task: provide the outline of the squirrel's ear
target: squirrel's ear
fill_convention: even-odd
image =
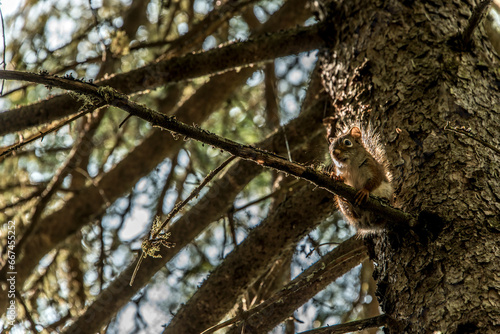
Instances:
[[[350,130],[350,134],[352,137],[361,139],[362,135],[361,131],[359,127],[354,127]]]

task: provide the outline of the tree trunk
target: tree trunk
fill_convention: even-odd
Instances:
[[[374,238],[370,246],[376,264],[375,275],[378,280],[378,295],[383,311],[396,320],[385,332],[394,333],[500,333],[500,276],[497,271],[500,260],[500,198],[498,194],[500,169],[500,100],[498,68],[498,58],[487,38],[482,23],[474,31],[470,48],[460,48],[461,36],[478,1],[381,1],[351,0],[335,4],[325,4],[332,39],[337,41],[322,58],[324,84],[336,106],[338,115],[348,124],[354,121],[369,122],[378,129],[386,147],[394,176],[397,202],[406,212],[420,213],[420,224],[411,234],[396,226],[393,233],[385,233]],[[496,151],[469,137],[445,129],[448,123],[452,126],[464,126],[471,129],[472,136],[496,147]]]

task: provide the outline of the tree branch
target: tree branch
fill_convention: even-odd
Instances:
[[[190,126],[178,121],[173,117],[160,114],[144,106],[129,100],[127,96],[109,88],[97,87],[84,83],[57,77],[36,75],[20,72],[6,71],[6,78],[10,79],[14,78],[19,80],[28,78],[32,81],[39,80],[43,83],[81,92],[120,108],[136,116],[143,118],[154,125],[217,147],[241,158],[253,161],[261,165],[273,168],[307,180],[323,188],[338,194],[350,200],[354,199],[356,191],[341,182],[333,181],[328,175],[318,172],[311,168],[290,162],[279,156],[246,145],[242,145],[208,132],[197,127]],[[389,207],[371,198],[367,203],[373,202],[366,208],[381,213],[393,221],[410,223],[411,216],[400,211]],[[167,329],[166,334],[171,330]]]
[[[86,108],[74,116],[70,117],[66,120],[60,122],[54,126],[51,127],[32,136],[26,140],[23,141],[5,148],[0,154],[0,157],[8,156],[12,152],[16,151],[26,145],[44,137],[45,136],[53,132],[58,130],[64,126],[93,111],[99,107],[99,105],[90,108]],[[106,104],[102,104],[103,107]],[[6,158],[3,158],[1,161]]]
[[[234,160],[235,156],[231,156],[220,165],[208,174],[204,179],[190,194],[187,198],[177,204],[168,215],[162,223],[158,226],[153,225],[146,240],[142,245],[142,253],[140,256],[130,282],[130,286],[132,286],[135,277],[142,261],[142,259],[149,255],[155,258],[159,258],[154,254],[160,249],[149,249],[143,245],[150,245],[154,245],[154,241],[150,241],[159,237],[161,232],[164,230],[167,225],[187,204],[191,199],[199,195],[199,192],[222,170],[231,162]],[[171,245],[166,247],[174,247],[176,244]],[[166,238],[162,239],[166,241]],[[154,218],[159,220],[159,218]],[[168,237],[170,234],[168,232]],[[165,246],[167,244],[162,244]]]
[[[371,328],[380,327],[386,325],[388,321],[388,317],[385,315],[380,315],[378,316],[361,320],[338,325],[319,328],[299,333],[300,334],[340,334],[347,333],[355,331],[360,331],[364,329]]]
[[[61,242],[81,228],[98,213],[102,211],[105,204],[97,189],[92,185],[82,189],[60,209],[44,217],[33,235],[21,250],[19,249],[17,284],[22,286],[42,257]],[[98,185],[111,202],[128,193],[135,183],[166,158],[170,158],[177,153],[183,142],[177,141],[162,131],[154,131],[138,146],[130,151],[126,157],[100,178]],[[194,94],[174,112],[178,119],[201,124],[215,110],[232,95],[235,89],[243,84],[255,69],[245,68],[238,72],[234,71],[210,78],[209,82],[198,88]],[[318,119],[321,119],[326,102],[326,93],[316,101],[315,107],[303,113],[286,127],[289,134],[294,134],[291,145],[300,146],[309,143],[317,147],[323,138],[319,138]],[[304,21],[309,15],[307,11],[296,11],[299,6],[304,6],[305,0],[289,0],[258,29],[266,32],[290,27]],[[118,292],[110,288],[109,293],[113,292],[114,307],[103,307],[98,303],[86,315],[91,318],[102,319],[101,325],[117,312],[136,292],[135,286],[143,287],[160,267],[146,271],[143,264],[140,275],[145,272],[144,276],[138,277],[135,282],[133,292],[129,295],[123,292],[123,288]],[[200,205],[197,209],[203,208],[204,214],[197,217],[196,224],[187,222],[188,226],[180,230],[189,241],[199,233],[222,212],[227,211],[230,205],[226,203],[216,187],[214,194],[219,200],[215,203],[212,199],[209,205]],[[245,161],[244,167],[239,168],[236,175],[229,174],[225,182],[236,180],[245,184],[261,171],[261,167]],[[283,153],[282,130],[261,143],[269,150]],[[225,189],[223,193],[229,197],[239,189],[222,182]],[[0,314],[6,307],[5,299],[0,299]],[[216,217],[211,217],[208,213],[209,209],[218,209]],[[298,149],[297,154],[311,157],[310,153]],[[74,110],[74,100],[69,98],[69,108]],[[82,323],[88,326],[87,318],[82,316]],[[0,277],[4,277],[6,266],[0,272]],[[131,273],[123,281],[128,285]],[[101,296],[104,300],[109,294],[105,293]],[[122,280],[115,284],[121,287]],[[56,112],[51,109],[49,113]]]
[[[312,185],[306,185],[295,191],[283,201],[281,205],[277,206],[275,211],[256,227],[251,232],[243,242],[215,269],[191,298],[177,313],[163,333],[167,334],[198,333],[220,320],[232,308],[243,291],[252,283],[254,278],[260,276],[277,260],[281,253],[290,248],[319,223],[331,214],[333,206],[333,195],[323,190],[313,191]],[[226,283],[230,277],[231,283]],[[197,314],[196,319],[191,316]]]
[[[122,83],[122,89],[126,93],[136,90],[140,80],[141,90],[155,88],[168,83],[191,79],[234,69],[292,54],[313,50],[321,47],[324,43],[320,33],[324,28],[322,24],[317,24],[312,26],[282,31],[271,34],[261,35],[243,42],[225,44],[224,46],[216,48],[203,52],[193,53],[163,61],[122,74],[118,74],[109,79],[109,82],[98,84],[113,86],[132,77],[132,81]]]
[[[14,71],[0,71],[0,79],[23,80],[49,85],[89,95],[100,102],[104,102],[124,110],[133,115],[142,118],[154,126],[174,132],[181,135],[221,149],[246,160],[250,160],[260,165],[274,169],[306,180],[320,187],[345,198],[350,201],[354,201],[356,190],[342,182],[334,180],[328,175],[309,166],[302,165],[289,161],[285,158],[253,147],[249,145],[243,145],[209,132],[196,126],[191,126],[176,120],[175,116],[168,116],[157,112],[143,105],[131,101],[126,95],[108,87],[99,87],[87,83],[49,75],[39,75],[30,73]],[[400,210],[391,207],[370,194],[370,198],[363,204],[365,209],[381,214],[393,223],[406,222],[410,227],[414,225],[414,217]]]
[[[191,50],[196,45],[202,42],[206,37],[210,35],[233,15],[239,12],[256,1],[257,0],[241,0],[237,1],[229,1],[224,3],[219,7],[209,12],[203,20],[197,23],[185,34],[179,37],[173,41],[165,54],[160,57],[162,58],[166,58],[171,55],[182,54]]]
[[[235,322],[242,321],[240,325],[231,329],[228,334],[239,334],[244,326],[244,332],[249,334],[256,333],[267,333],[280,323],[284,319],[292,314],[295,310],[306,302],[336,279],[340,277],[360,263],[365,259],[368,258],[367,249],[362,240],[356,237],[351,237],[324,256],[314,264],[304,271],[291,282],[285,286],[277,293],[263,303],[248,311],[242,313],[235,318],[213,327],[203,332],[202,334],[208,334]]]
[[[233,43],[204,52],[188,54],[142,67],[123,74],[117,74],[109,79],[96,82],[100,86],[111,86],[123,93],[128,94],[155,88],[166,84],[221,72],[289,55],[316,49],[323,45],[323,40],[320,33],[324,27],[320,24],[308,27],[302,27],[292,30],[281,31],[273,34],[267,34],[258,36],[245,42]],[[61,95],[42,102],[7,111],[0,114],[0,135],[22,130],[35,125],[69,115],[76,111],[79,105],[66,95]],[[43,121],[35,115],[47,110],[51,110]],[[80,92],[84,93],[86,87],[80,86]],[[50,84],[50,80],[46,82],[39,81],[39,83]],[[45,76],[49,78],[53,76]]]
[[[248,161],[238,161],[225,173],[223,178],[216,180],[205,195],[168,230],[172,233],[172,241],[176,241],[176,247],[171,249],[163,249],[160,253],[163,257],[159,259],[145,258],[137,275],[133,287],[128,286],[135,264],[131,264],[102,292],[88,309],[75,322],[65,333],[79,333],[79,328],[84,328],[90,331],[96,331],[122,307],[144,286],[148,283],[151,277],[176,255],[178,251],[187,245],[213,221],[217,220],[220,216],[220,212],[225,212],[231,207],[235,197],[252,179],[262,171],[261,167]],[[292,148],[304,143],[310,143],[311,146],[316,145],[324,139],[318,125],[323,116],[325,100],[329,97],[324,94],[314,100],[312,106],[302,111],[300,115],[271,136],[257,145],[264,149],[285,152],[285,146],[283,142],[283,130],[290,134],[288,138]],[[312,150],[302,150],[297,153],[299,159],[308,160],[314,157]],[[113,300],[113,304],[109,306],[109,300]]]

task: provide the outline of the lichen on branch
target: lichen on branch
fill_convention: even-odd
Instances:
[[[131,100],[124,94],[111,93],[106,89],[103,97],[103,89],[91,84],[59,77],[14,71],[0,71],[0,78],[31,81],[32,82],[47,84],[47,82],[56,87],[91,95],[103,102],[117,107],[158,127],[221,149],[241,158],[252,161],[262,166],[274,169],[306,180],[320,187],[345,198],[350,201],[354,201],[356,190],[342,182],[334,180],[326,173],[317,170],[312,166],[307,166],[292,162],[285,158],[269,152],[247,145],[243,145],[195,126],[191,126],[179,121],[173,116],[167,116]],[[415,217],[409,214],[388,205],[371,195],[364,204],[365,209],[381,214],[393,223],[405,223],[411,226],[415,224]]]

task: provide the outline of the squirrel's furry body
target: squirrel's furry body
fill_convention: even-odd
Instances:
[[[347,184],[358,190],[354,204],[337,196],[339,208],[350,223],[357,229],[360,234],[366,234],[374,232],[383,228],[385,224],[384,219],[368,211],[363,210],[361,204],[367,199],[370,194],[383,198],[392,203],[394,190],[391,183],[391,176],[388,170],[385,152],[380,144],[376,135],[370,130],[366,132],[362,132],[360,128],[355,126],[349,130],[337,136],[330,135],[328,139],[330,143],[329,151],[335,166],[337,178],[341,179]]]

